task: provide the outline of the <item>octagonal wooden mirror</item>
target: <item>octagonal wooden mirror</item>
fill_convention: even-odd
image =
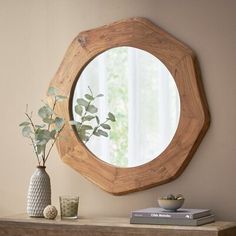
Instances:
[[[108,102],[100,104],[102,110],[114,109],[117,122],[113,123],[114,136],[120,140],[100,141],[96,143],[96,139],[90,140],[91,144],[83,143],[75,130],[67,123],[62,133],[63,138],[57,142],[57,147],[62,160],[85,177],[106,191],[113,194],[118,195],[145,189],[165,183],[177,178],[188,164],[209,126],[209,115],[196,63],[196,59],[192,50],[148,20],[143,18],[132,18],[80,33],[73,41],[69,47],[63,60],[55,76],[49,85],[56,88],[69,99],[57,107],[57,113],[65,117],[68,121],[77,119],[73,108],[79,94],[85,93],[84,87],[93,86],[97,94],[106,93]],[[121,98],[129,103],[121,102]],[[163,129],[166,123],[168,128]],[[106,104],[112,104],[108,108]]]

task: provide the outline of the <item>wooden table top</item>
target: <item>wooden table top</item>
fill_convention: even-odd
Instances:
[[[50,220],[42,218],[35,218],[29,217],[25,214],[21,214],[17,215],[4,217],[0,217],[0,223],[18,223],[26,225],[33,224],[45,225],[64,226],[76,227],[77,226],[98,226],[124,228],[131,228],[161,229],[169,229],[199,231],[219,231],[230,228],[236,227],[236,222],[232,222],[216,221],[216,222],[200,226],[184,226],[162,225],[154,225],[132,224],[129,223],[129,218],[117,217],[95,218],[84,218],[82,217],[78,219],[74,220],[61,220],[59,216],[54,220]]]

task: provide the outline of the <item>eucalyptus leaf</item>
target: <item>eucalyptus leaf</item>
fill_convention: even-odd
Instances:
[[[105,95],[101,94],[99,94],[95,97],[103,97]]]
[[[80,130],[78,134],[81,141],[86,142],[87,142],[88,139],[88,135],[87,137],[85,130]]]
[[[95,116],[97,123],[98,124],[100,124],[100,120],[98,116]]]
[[[93,127],[89,125],[82,125],[81,128],[81,130],[93,130]]]
[[[98,111],[98,108],[93,105],[89,105],[86,110],[90,113],[94,114],[95,113]]]
[[[57,101],[62,101],[68,98],[65,96],[60,95],[56,95],[55,97]]]
[[[48,123],[46,124],[51,124],[55,122],[55,120],[51,118],[45,117],[47,118],[43,118],[43,122]]]
[[[78,115],[82,116],[83,111],[83,107],[80,105],[76,105],[75,107],[75,111]]]
[[[37,144],[38,144],[42,145],[47,143],[51,138],[51,134],[50,131],[49,131],[45,129],[40,129],[42,130],[38,130],[35,136],[35,138],[37,142]]]
[[[43,152],[45,148],[45,145],[36,145],[36,149],[38,154],[44,153]]]
[[[37,128],[35,132],[35,137],[37,135],[41,132],[42,132],[43,129],[41,128]]]
[[[49,107],[45,105],[46,106],[41,107],[38,112],[38,114],[42,119],[49,118],[53,113],[53,112]]]
[[[96,131],[97,132],[93,132],[93,136],[94,135],[98,137],[101,135]]]
[[[63,127],[64,123],[64,119],[62,118],[56,117],[55,119],[55,123],[57,130],[59,130]]]
[[[30,122],[23,122],[18,125],[20,126],[26,126],[30,125]]]
[[[51,131],[50,134],[51,138],[54,139],[55,139],[55,134],[56,136],[57,132],[55,129]]]
[[[108,133],[100,129],[97,130],[98,134],[99,134],[105,137],[108,137]]]
[[[51,96],[55,96],[57,93],[57,89],[53,87],[49,87],[48,92],[47,90],[47,94]]]
[[[83,142],[87,142],[89,138],[88,136],[84,135],[80,137]]]
[[[89,103],[89,102],[82,98],[78,98],[77,100],[77,104],[80,105],[87,107]]]
[[[89,95],[90,94],[85,94],[85,98],[91,101],[94,100],[93,96]]]
[[[106,124],[101,124],[101,127],[105,129],[110,130],[111,129],[110,125]]]
[[[38,140],[37,145],[38,146],[45,146],[49,140],[45,139],[41,139],[43,140]]]
[[[45,129],[41,131],[41,133],[42,137],[49,140],[51,138],[51,134],[49,130],[48,130]]]
[[[43,128],[47,125],[44,124],[42,125],[35,125],[36,128]]]
[[[115,122],[116,120],[114,114],[113,115],[110,111],[108,114],[109,120],[112,120],[110,121]]]
[[[31,132],[32,134],[31,128],[28,126],[24,126],[22,130],[22,134],[24,137],[28,137],[29,139]]]
[[[52,114],[54,114],[54,110],[52,109],[48,103],[44,103],[44,104],[51,113]]]
[[[83,116],[82,121],[90,121],[96,117],[91,115],[90,115],[88,115],[84,117]]]
[[[85,143],[86,142],[89,140],[89,136],[85,136],[84,139]]]

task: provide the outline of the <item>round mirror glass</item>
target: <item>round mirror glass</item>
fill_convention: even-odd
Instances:
[[[131,47],[116,47],[108,50],[95,57],[84,69],[79,78],[75,87],[72,103],[73,119],[71,122],[74,126],[79,138],[96,157],[110,164],[120,167],[133,167],[142,165],[149,162],[160,155],[167,147],[170,143],[176,131],[179,122],[180,112],[180,99],[177,87],[171,74],[163,63],[157,58],[151,54],[143,50]]]

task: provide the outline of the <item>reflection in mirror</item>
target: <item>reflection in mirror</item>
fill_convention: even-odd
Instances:
[[[104,96],[96,100],[95,104],[98,109],[98,116],[101,120],[105,120],[108,112],[112,112],[116,118],[116,122],[110,122],[111,129],[108,138],[94,136],[85,144],[90,151],[100,159],[110,164],[120,167],[135,167],[149,162],[160,155],[167,147],[170,143],[176,131],[179,122],[180,112],[180,97],[174,79],[164,64],[158,59],[148,52],[136,48],[128,47],[118,47],[110,49],[94,58],[86,67],[80,76],[75,88],[73,99],[73,119],[80,122],[80,118],[74,109],[77,99],[82,97],[86,99],[84,95],[88,93],[88,86],[96,94],[104,93]],[[86,123],[96,125],[96,118]]]

